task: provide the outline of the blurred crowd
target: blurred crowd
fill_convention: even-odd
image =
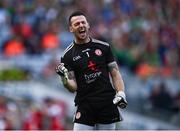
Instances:
[[[11,129],[18,130],[18,129],[25,130],[44,130],[42,129],[49,130],[65,130],[66,128],[65,120],[67,105],[62,101],[57,100],[53,98],[48,97],[43,99],[42,103],[38,103],[27,97],[21,98],[21,100],[15,100],[9,97],[8,97],[1,95],[0,98],[0,129],[3,130],[13,130]]]
[[[2,0],[0,3],[0,47],[1,55],[9,57],[24,54],[40,54],[47,51],[59,48],[65,48],[70,43],[73,38],[71,33],[68,30],[67,20],[70,13],[75,10],[81,10],[87,13],[90,23],[92,36],[99,39],[110,42],[114,48],[114,52],[118,60],[120,65],[124,65],[133,71],[141,75],[149,75],[157,73],[167,76],[172,75],[179,75],[180,71],[179,67],[180,63],[180,57],[179,50],[180,46],[179,19],[179,14],[178,9],[180,5],[179,0],[139,0],[135,1],[131,0],[98,0],[100,1],[93,0],[89,1],[83,0],[52,0],[54,1],[46,0]]]
[[[33,56],[40,56],[45,53],[49,53],[65,49],[73,39],[73,35],[68,30],[68,16],[75,10],[83,10],[87,15],[91,28],[90,32],[93,37],[110,43],[120,66],[126,68],[131,73],[136,76],[139,76],[144,79],[155,76],[159,76],[163,78],[174,78],[179,79],[180,75],[180,23],[179,12],[180,4],[180,0],[0,0],[0,57],[7,59],[15,58],[18,56],[28,55]],[[153,87],[149,92],[148,99],[154,107],[162,108],[169,111],[179,110],[180,106],[179,103],[179,92],[174,93],[174,95],[166,90],[167,87],[163,83],[158,85],[158,87]],[[43,75],[48,76],[54,75],[54,67],[56,64],[55,60],[51,60],[44,70]],[[34,111],[34,108],[26,108],[29,109],[26,113]],[[28,128],[28,122],[23,126]],[[0,118],[0,126],[2,126],[2,121]],[[17,108],[14,104],[12,109]],[[7,123],[7,127],[11,125]],[[4,121],[7,118],[3,118]]]

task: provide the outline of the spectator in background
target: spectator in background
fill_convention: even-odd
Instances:
[[[9,130],[18,129],[20,118],[18,118],[18,111],[16,103],[14,101],[10,100],[5,96],[1,96],[0,94],[0,130]]]
[[[19,36],[17,36],[7,42],[4,47],[4,56],[8,57],[17,56],[21,55],[26,53],[26,49],[22,40]]]
[[[42,47],[44,51],[46,51],[59,48],[60,47],[60,43],[58,35],[60,28],[59,30],[59,26],[57,22],[51,22],[48,30],[47,33],[44,34],[44,36],[42,36]]]
[[[0,52],[2,48],[7,40],[9,40],[12,36],[11,28],[12,28],[10,24],[10,15],[6,8],[5,3],[1,1],[0,2]]]
[[[173,107],[175,110],[176,111],[180,113],[180,89],[174,97],[174,100]]]
[[[165,83],[161,83],[161,84],[154,87],[152,91],[150,96],[150,100],[152,104],[152,106],[156,109],[160,109],[168,111],[172,111],[173,103],[173,98],[172,98],[170,93],[168,91],[166,87]]]
[[[44,111],[45,114],[47,119],[46,122],[47,123],[49,123],[46,126],[48,125],[49,126],[44,129],[55,130],[65,130],[65,127],[63,123],[64,122],[64,118],[66,114],[66,107],[64,103],[63,102],[59,102],[55,100],[52,98],[48,98],[50,97],[46,98],[45,97],[44,102],[45,106]]]
[[[39,105],[37,105],[31,97],[26,97],[23,99],[26,106],[26,107],[23,114],[22,125],[22,129],[25,130],[40,130],[44,129],[43,125],[44,113],[42,109],[41,109]]]

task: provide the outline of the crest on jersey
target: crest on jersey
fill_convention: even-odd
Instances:
[[[77,112],[76,115],[76,119],[79,119],[81,117],[81,113],[79,112]]]
[[[97,56],[101,56],[102,55],[102,51],[99,49],[97,49],[96,48],[95,53]]]

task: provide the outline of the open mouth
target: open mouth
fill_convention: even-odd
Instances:
[[[87,31],[84,30],[81,30],[80,29],[79,34],[83,34]]]
[[[85,30],[80,30],[79,33],[80,37],[83,37],[83,39],[86,35],[86,30],[84,29]]]

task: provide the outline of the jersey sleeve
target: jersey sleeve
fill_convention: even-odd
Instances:
[[[106,58],[106,63],[108,64],[115,61],[115,59],[110,46],[107,47]]]
[[[60,62],[65,64],[63,65],[69,70],[67,71],[72,71],[73,70],[71,66],[70,59],[69,61],[68,57],[64,56],[62,56]]]

